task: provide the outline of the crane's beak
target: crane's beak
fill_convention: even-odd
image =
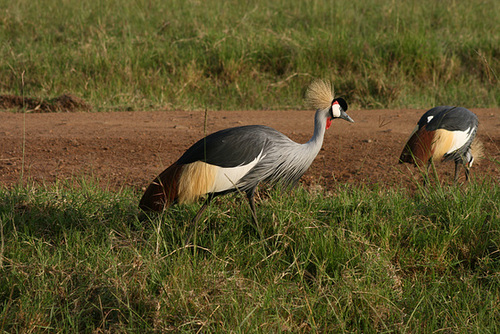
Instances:
[[[352,123],[354,123],[354,120],[342,109],[341,108],[341,113],[339,118],[341,118]]]

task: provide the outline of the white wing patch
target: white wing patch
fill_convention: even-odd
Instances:
[[[449,154],[452,153],[457,150],[470,140],[470,138],[472,134],[472,128],[468,128],[467,130],[463,131],[452,131],[451,133],[453,136],[453,138],[450,149],[445,153]]]
[[[430,121],[435,117],[433,116],[428,116],[427,119],[427,124],[431,122]]]
[[[229,168],[216,167],[217,169],[213,186],[208,192],[218,192],[225,191],[230,189],[234,189],[239,180],[247,174],[263,157],[261,152],[254,160],[247,164]]]

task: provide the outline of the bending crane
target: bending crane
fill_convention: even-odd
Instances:
[[[473,164],[475,157],[480,158],[482,154],[482,145],[476,138],[476,134],[478,126],[478,119],[476,115],[464,107],[438,106],[427,111],[420,119],[405,146],[400,156],[400,163],[406,162],[419,166],[427,166],[427,170],[433,161],[455,161],[455,169],[454,180],[458,180],[459,169],[460,165],[464,165],[465,170],[466,181],[469,177],[469,169]]]

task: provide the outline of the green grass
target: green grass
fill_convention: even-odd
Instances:
[[[424,0],[418,1],[363,0],[359,1],[271,1],[156,1],[132,0],[126,1],[24,0],[12,1],[0,0],[0,94],[15,94],[49,99],[64,93],[74,93],[93,105],[95,110],[132,110],[155,109],[200,110],[292,109],[305,108],[303,98],[305,87],[316,77],[332,79],[338,95],[344,95],[354,108],[371,108],[428,107],[441,104],[462,105],[468,107],[498,107],[500,103],[500,22],[498,18],[500,4],[497,0],[445,1]]]
[[[264,234],[262,239],[251,225],[248,204],[238,196],[221,197],[211,206],[188,244],[186,239],[193,227],[187,223],[200,205],[174,207],[165,214],[139,223],[136,208],[140,194],[127,190],[112,192],[101,190],[96,182],[83,180],[44,186],[20,186],[10,189],[0,188],[0,328],[2,332],[212,332],[426,332],[463,332],[494,333],[500,331],[500,188],[497,182],[477,181],[465,186],[422,189],[413,194],[402,190],[339,186],[329,195],[323,192],[312,194],[300,187],[284,197],[279,191],[262,192],[257,211]]]

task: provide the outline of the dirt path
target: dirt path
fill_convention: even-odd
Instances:
[[[205,134],[204,127],[205,116],[203,112],[190,112],[158,111],[160,112],[46,113],[34,114],[0,113],[0,184],[8,186],[19,181],[24,158],[24,178],[29,177],[36,181],[52,182],[57,179],[91,175],[95,177],[106,187],[117,189],[123,186],[130,186],[138,190],[144,187],[160,172],[179,157],[186,149]],[[360,183],[412,187],[412,173],[416,172],[415,168],[397,163],[403,144],[424,110],[354,110],[349,112],[355,123],[351,124],[341,120],[335,121],[327,132],[323,148],[310,169],[303,178],[304,184],[312,183],[327,187],[337,183]],[[313,133],[313,111],[214,111],[208,113],[206,134],[228,127],[251,124],[264,124],[275,128],[299,142],[306,142]],[[494,180],[500,181],[500,109],[474,109],[480,120],[479,136],[485,145],[486,158],[473,168],[473,176],[491,175]],[[453,162],[440,167],[440,174],[446,178],[452,178]],[[23,137],[25,142],[23,155]]]

